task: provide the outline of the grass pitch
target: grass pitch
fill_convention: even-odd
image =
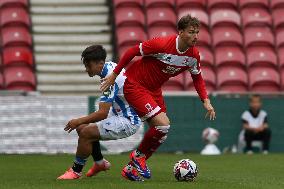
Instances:
[[[202,156],[195,154],[184,154],[180,155],[168,154],[155,154],[148,162],[152,172],[152,179],[139,183],[127,181],[121,177],[120,172],[123,166],[128,161],[128,153],[121,155],[106,155],[105,157],[112,163],[112,167],[110,171],[102,173],[95,177],[91,178],[82,177],[82,179],[69,181],[59,181],[55,179],[72,165],[73,156],[69,155],[0,155],[0,189],[69,189],[73,188],[78,189],[145,189],[202,189],[284,189],[284,154],[256,155],[238,155],[206,156]],[[195,182],[177,182],[172,173],[173,166],[175,162],[184,158],[189,158],[196,162],[199,168],[199,174]],[[86,172],[91,165],[90,158],[88,163],[84,170]]]

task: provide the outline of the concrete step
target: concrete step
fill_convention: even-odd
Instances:
[[[35,56],[35,60],[38,65],[41,64],[80,64],[81,62],[81,54],[77,53],[79,54],[48,54],[36,53]],[[107,56],[107,60],[112,60],[112,54],[108,54]]]
[[[56,94],[61,92],[62,93],[68,94],[69,93],[74,95],[74,93],[79,93],[83,92],[87,93],[91,93],[95,92],[97,94],[101,93],[99,89],[99,85],[86,84],[76,85],[71,85],[65,84],[57,85],[47,84],[49,85],[41,84],[43,85],[38,85],[38,86],[37,90],[41,91],[43,93],[56,93]]]
[[[95,43],[100,44],[107,44],[111,43],[111,35],[106,33],[104,34],[86,34],[82,35],[78,34],[74,35],[68,34],[35,34],[33,35],[34,43],[37,44],[69,44],[67,45],[74,44],[91,44]]]
[[[38,64],[36,68],[37,68],[37,73],[71,73],[75,74],[79,72],[80,73],[81,73],[85,72],[85,68],[83,64],[79,63],[77,64],[55,64],[57,65],[51,64]]]
[[[109,8],[106,6],[85,6],[85,5],[83,6],[42,6],[32,6],[30,10],[31,14],[81,14],[79,15],[86,14],[108,14],[109,12]]]
[[[59,45],[61,44],[51,45],[47,44],[43,45],[37,45],[37,43],[34,47],[36,53],[75,53],[80,54],[85,48],[89,46],[90,45],[80,45],[82,44],[76,45]],[[111,53],[112,51],[112,46],[108,44],[109,45],[104,45],[105,50],[106,48],[107,53]]]
[[[105,5],[107,4],[107,0],[30,0],[30,4],[33,6],[38,5],[48,5],[61,6],[59,5],[66,6],[71,6],[69,5],[79,6],[83,4],[84,5],[93,5],[91,6],[100,5]]]
[[[31,15],[31,17],[33,25],[45,25],[43,24],[49,25],[47,24],[54,25],[71,25],[69,24],[78,25],[84,25],[89,24],[91,25],[102,24],[100,25],[109,23],[108,22],[108,15],[106,14],[97,14],[79,15],[75,15],[71,14],[69,15],[63,14],[65,15],[46,14],[48,15]]]
[[[100,79],[98,76],[90,78],[87,73],[75,73],[77,74],[71,73],[38,73],[37,78],[38,85],[39,84],[70,84],[74,85],[79,84],[90,84],[99,85],[100,83]]]
[[[111,26],[107,25],[33,25],[33,33],[38,34],[68,34],[87,33],[92,34],[105,32],[110,33],[111,29]]]

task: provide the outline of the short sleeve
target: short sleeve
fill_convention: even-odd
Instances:
[[[109,90],[104,92],[102,96],[100,98],[100,102],[112,103],[117,95],[119,88],[116,82],[114,86],[109,88]]]
[[[139,44],[139,47],[140,53],[143,57],[144,56],[160,53],[164,52],[163,51],[162,45],[163,39],[161,38],[154,38],[152,39]]]
[[[246,110],[242,115],[241,118],[243,122],[248,122],[249,121],[248,118],[248,114]]]

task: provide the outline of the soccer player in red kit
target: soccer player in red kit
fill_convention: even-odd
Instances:
[[[117,76],[121,71],[136,56],[142,56],[142,58],[135,62],[127,69],[126,74],[127,78],[125,82],[124,89],[125,97],[129,104],[134,108],[136,112],[142,120],[146,120],[150,126],[138,148],[129,155],[131,160],[127,166],[122,170],[122,174],[125,178],[129,178],[129,174],[133,172],[132,170],[136,168],[140,175],[146,178],[150,178],[151,174],[146,161],[157,149],[165,140],[170,126],[170,121],[166,114],[166,108],[162,93],[161,86],[171,78],[187,70],[191,73],[195,88],[207,112],[205,117],[209,116],[210,120],[215,120],[215,111],[209,100],[203,79],[201,74],[200,63],[200,56],[198,50],[195,46],[198,38],[200,23],[197,18],[186,15],[179,20],[177,25],[178,35],[174,35],[165,37],[159,37],[144,42],[127,50],[116,67],[110,75],[104,79],[100,89],[103,91],[107,90],[113,84]]]

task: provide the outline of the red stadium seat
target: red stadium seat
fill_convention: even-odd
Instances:
[[[165,91],[183,91],[184,89],[184,84],[185,80],[184,82],[185,76],[183,72],[182,74],[180,74],[176,76],[171,78],[162,86],[162,90]]]
[[[211,25],[212,27],[217,26],[233,26],[240,27],[241,23],[241,19],[239,14],[235,10],[225,9],[226,10],[222,9],[223,10],[218,10],[212,11],[211,16]]]
[[[226,46],[222,47],[217,47],[215,50],[215,62],[216,66],[220,67],[225,66],[235,66],[245,68],[246,64],[245,63],[245,56],[242,50],[237,46]]]
[[[175,4],[175,0],[145,0],[145,4],[146,8],[153,7],[161,8],[162,7],[170,7],[174,8]]]
[[[284,1],[282,0],[270,0],[270,3],[271,9],[274,9],[277,8],[275,9],[282,8],[284,7]]]
[[[201,67],[203,68],[203,66],[209,67],[207,66],[209,66],[213,67],[214,65],[214,59],[213,55],[211,51],[208,47],[204,46],[200,46],[196,47],[198,48],[200,56]]]
[[[115,8],[122,7],[135,7],[135,6],[139,7],[143,7],[144,3],[143,0],[113,0],[113,4]]]
[[[9,90],[20,90],[31,91],[35,90],[36,84],[36,82],[35,77],[32,71],[27,67],[6,67],[4,71],[4,75],[6,87]]]
[[[32,38],[28,30],[24,27],[4,27],[2,30],[2,45],[5,46],[16,46],[21,45],[30,46],[31,48],[32,44]]]
[[[137,44],[145,40],[146,40],[146,35],[144,31],[141,27],[118,27],[117,30],[117,42],[118,46],[133,45]]]
[[[207,91],[210,92],[215,91],[216,89],[216,76],[213,69],[210,67],[205,66],[201,68],[202,72],[202,76],[205,82]],[[186,72],[186,90],[193,91],[195,90],[194,84],[189,72]]]
[[[0,89],[3,89],[4,87],[4,81],[2,73],[0,71]]]
[[[240,32],[237,28],[233,27],[216,27],[212,29],[213,45],[216,46],[222,46],[220,45],[232,46],[236,45],[241,46],[243,45],[243,40],[242,36]]]
[[[176,0],[176,5],[178,9],[181,8],[200,8],[205,10],[207,5],[207,1],[205,0]]]
[[[208,0],[208,6],[209,10],[224,9],[237,9],[238,7],[238,0],[231,0],[227,1],[221,0]]]
[[[258,68],[252,68],[249,70],[250,86],[251,91],[262,92],[276,92],[280,90],[280,78],[279,74],[275,69],[269,68],[264,67],[266,68],[256,67]]]
[[[27,9],[28,9],[28,0],[1,0],[0,3],[0,7],[23,7]]]
[[[284,68],[284,47],[279,48],[277,49],[277,53],[279,60],[279,66],[283,68]]]
[[[19,26],[24,26],[28,28],[31,26],[30,21],[28,13],[26,9],[20,8],[2,8],[0,12],[0,26],[2,27],[14,25]]]
[[[261,67],[263,66],[277,68],[278,64],[277,63],[277,58],[275,53],[274,50],[269,47],[263,46],[258,46],[256,47],[251,47],[246,50],[247,54],[247,62],[248,66],[253,67]]]
[[[244,31],[244,39],[245,45],[246,47],[251,46],[257,46],[261,45],[265,46],[267,45],[273,47],[274,47],[274,36],[272,33],[271,29],[268,27],[246,27]]]
[[[211,46],[211,35],[210,35],[208,30],[206,28],[202,27],[200,27],[199,35],[198,36],[198,40],[197,44],[200,46],[209,46],[207,47]]]
[[[283,47],[284,45],[284,27],[280,29],[277,29],[276,32],[276,44],[278,48],[281,47]]]
[[[284,90],[284,71],[283,67],[280,71],[281,76],[281,80],[282,88],[281,86],[283,92]]]
[[[262,7],[268,9],[269,9],[269,0],[239,0],[239,5],[241,9],[245,7]]]
[[[177,18],[175,13],[172,8],[148,8],[147,11],[147,23],[148,27],[151,26],[156,25],[154,26],[159,26],[163,25],[164,26],[166,25],[175,27],[176,26],[176,22]]]
[[[274,26],[277,30],[277,28],[282,27],[284,26],[284,8],[279,8],[281,9],[277,9],[273,10],[272,14],[274,23]]]
[[[175,27],[169,26],[151,26],[153,27],[148,27],[148,39],[151,39],[155,37],[159,37],[161,36],[163,37],[175,34],[177,34],[177,31]]]
[[[122,8],[117,8],[115,11],[115,21],[116,27],[123,26],[139,26],[144,27],[145,23],[145,18],[144,14],[140,8],[136,7],[128,8],[130,7],[120,7]]]
[[[251,26],[261,26],[265,25],[271,27],[272,21],[272,20],[271,16],[267,9],[259,8],[245,8],[241,10],[241,12],[242,22],[244,27]]]
[[[33,67],[33,57],[31,49],[26,47],[5,47],[3,51],[3,64],[4,66],[19,65],[21,66],[26,65],[32,67]]]
[[[202,9],[198,8],[185,7],[181,7],[178,11],[178,19],[179,19],[183,16],[189,14],[194,17],[197,17],[201,23],[201,24],[207,28],[209,28],[209,17],[206,11]]]
[[[220,91],[239,92],[244,92],[248,90],[248,78],[246,72],[242,69],[234,66],[232,67],[223,67],[219,68],[217,73],[218,87]]]

